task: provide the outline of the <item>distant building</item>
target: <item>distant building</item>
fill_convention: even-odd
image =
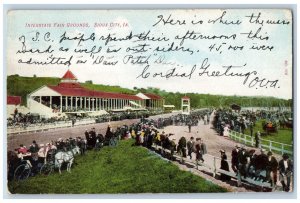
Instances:
[[[190,114],[190,98],[186,96],[185,96],[181,98],[181,109],[183,114]]]
[[[135,96],[137,96],[142,99],[141,104],[144,107],[150,110],[163,110],[164,100],[163,98],[158,95],[153,94],[149,93],[139,93]]]
[[[142,109],[156,110],[161,109],[163,104],[163,100],[160,96],[153,94],[144,94],[140,93],[136,95],[106,92],[94,90],[91,90],[81,86],[74,74],[69,69],[64,75],[58,85],[45,85],[27,95],[27,105],[29,108],[31,113],[37,113],[45,117],[54,117],[59,115],[62,113],[80,113],[85,112],[85,113],[129,110],[127,109],[136,110],[144,110]]]
[[[16,109],[20,108],[21,102],[21,97],[19,96],[7,96],[7,115],[10,117],[12,117],[15,111],[15,109]]]

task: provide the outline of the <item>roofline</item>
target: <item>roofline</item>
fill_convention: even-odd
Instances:
[[[136,98],[128,98],[129,101],[130,100],[143,100],[143,99],[135,95],[129,94],[120,93],[112,92],[108,92],[93,90],[83,87],[80,88],[90,91],[93,91],[103,93],[113,94],[117,94],[127,96],[134,97]],[[63,96],[77,96],[75,95],[64,95],[54,89],[50,88],[53,87],[57,87],[59,86],[49,85],[45,85],[49,88],[54,91]],[[127,98],[123,98],[113,97],[114,96],[108,98],[115,99],[127,99]],[[95,95],[95,96],[92,97],[99,98],[103,98],[105,97],[100,97]],[[78,88],[72,88],[75,89],[80,89]],[[79,96],[77,97],[81,97],[83,96]],[[37,91],[36,89],[35,93]],[[72,89],[71,87],[70,89]]]

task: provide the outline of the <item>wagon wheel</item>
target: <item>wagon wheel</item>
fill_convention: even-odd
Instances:
[[[53,165],[48,163],[47,163],[43,165],[40,170],[40,174],[47,176],[51,174],[53,170]]]
[[[27,164],[23,164],[19,166],[18,166],[15,171],[14,174],[14,179],[18,181],[21,180],[26,180],[29,176],[31,172],[30,166]]]

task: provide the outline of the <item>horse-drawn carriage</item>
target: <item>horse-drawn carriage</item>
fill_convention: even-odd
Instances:
[[[7,156],[8,160],[8,179],[9,181],[16,180],[18,181],[27,179],[29,176],[33,176],[38,173],[40,168],[43,164],[37,159],[29,153],[24,155],[19,154],[19,156],[16,152],[10,151],[9,151]]]
[[[40,174],[47,175],[51,174],[54,170],[56,168],[58,168],[60,175],[61,173],[61,168],[64,163],[68,164],[67,165],[67,171],[70,172],[72,164],[73,164],[75,155],[80,153],[80,148],[77,146],[68,151],[58,151],[54,150],[50,153],[49,154],[46,159],[47,160],[40,170]]]
[[[50,150],[45,157],[44,162],[39,159],[32,158],[31,155],[28,155],[28,158],[21,157],[16,153],[12,151],[8,151],[8,180],[11,181],[15,180],[16,181],[25,180],[29,177],[37,174],[48,175],[53,172],[55,168],[58,168],[60,174],[61,172],[61,168],[64,163],[68,164],[67,165],[67,171],[71,172],[71,167],[74,161],[74,156],[80,153],[80,148],[77,146],[72,149],[68,151],[64,151]]]
[[[269,121],[263,121],[262,124],[263,129],[267,134],[272,133],[277,133],[278,131],[278,127],[279,127],[277,122],[275,121],[267,120]]]

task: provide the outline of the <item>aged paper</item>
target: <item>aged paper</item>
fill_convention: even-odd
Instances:
[[[222,139],[231,140],[226,149],[229,162],[231,162],[231,151],[235,146],[232,136],[223,131],[228,128],[228,133],[241,130],[225,118],[214,126],[209,118],[215,119],[215,115],[221,116],[224,108],[229,108],[233,111],[248,106],[251,112],[264,110],[265,129],[276,124],[279,130],[279,121],[283,120],[292,129],[292,116],[287,116],[286,112],[292,115],[293,40],[292,35],[293,20],[291,11],[287,9],[177,9],[171,10],[14,10],[8,11],[7,48],[7,60],[6,69],[8,84],[8,126],[8,150],[13,150],[23,144],[29,146],[33,139],[45,144],[57,139],[84,136],[84,125],[93,125],[103,115],[109,114],[104,123],[110,125],[115,114],[121,120],[122,112],[145,111],[161,115],[169,108],[190,114],[193,110],[205,108],[205,113],[199,113],[205,125],[211,124]],[[251,146],[258,152],[266,146],[266,153],[271,150],[279,161],[286,152],[292,161],[293,141],[284,144],[275,139],[279,144],[255,143],[253,131],[251,141],[239,144],[245,145],[250,154]],[[269,180],[252,180],[245,180],[259,188],[265,186],[272,191],[292,191],[292,186],[283,186],[278,174],[278,187],[265,185]],[[51,123],[63,118],[67,120],[62,124],[57,121],[56,126],[61,125],[61,129],[68,129],[73,126],[72,131],[49,130],[48,141],[32,133],[50,129]],[[252,121],[245,113],[237,116],[238,122],[245,123],[244,129],[249,129]],[[209,155],[218,156],[222,146],[207,143]],[[124,190],[83,190],[74,193],[122,193]],[[247,167],[242,164],[235,169],[229,164],[232,180],[236,181],[240,175],[240,167]],[[193,130],[194,124],[186,124],[195,136],[206,137],[200,130]],[[25,115],[33,114],[25,121],[16,121],[21,111]],[[15,185],[9,185],[12,193],[28,193],[20,190]],[[141,190],[135,185],[137,193],[160,192],[155,190]],[[110,90],[99,92],[100,85],[109,85]],[[44,122],[42,127],[38,127],[33,121],[35,116],[39,117],[37,122]],[[49,190],[49,193],[73,193],[67,190],[57,191]],[[175,94],[183,95],[177,100],[170,96]],[[25,133],[23,138],[17,137],[16,133]],[[231,186],[220,185],[231,192]],[[111,86],[128,89],[118,91]],[[216,178],[214,170],[210,179]],[[125,189],[123,193],[135,193]],[[34,83],[28,78],[37,78]],[[218,95],[212,100],[209,95]],[[21,79],[30,83],[19,83]],[[112,127],[115,131],[120,123]],[[190,134],[186,134],[186,139],[190,140]],[[207,95],[200,98],[196,94]],[[68,133],[66,137],[62,137],[62,133]],[[83,82],[86,89],[80,87]],[[215,159],[211,158],[211,165]],[[261,191],[255,189],[248,191]]]

